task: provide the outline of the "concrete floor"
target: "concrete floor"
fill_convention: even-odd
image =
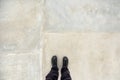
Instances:
[[[120,54],[120,32],[119,34],[120,29],[119,25],[120,25],[120,0],[0,0],[0,80],[45,80],[46,75],[49,71],[51,67],[50,60],[53,55],[58,55],[58,65],[60,70],[62,62],[62,56],[68,56],[70,62],[69,67],[73,80],[120,80],[120,58],[119,60]]]

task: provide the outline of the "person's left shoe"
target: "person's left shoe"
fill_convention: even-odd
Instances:
[[[52,67],[57,66],[57,56],[53,56],[51,60]]]

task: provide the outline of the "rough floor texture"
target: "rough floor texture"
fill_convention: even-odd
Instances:
[[[120,34],[118,33],[80,33],[46,33],[45,36],[45,41],[43,61],[43,77],[47,74],[50,69],[51,64],[50,63],[50,59],[53,55],[57,55],[58,57],[58,63],[59,69],[61,69],[62,63],[62,57],[67,55],[70,61],[69,66],[73,80],[119,80],[120,78],[120,73],[119,69],[120,65],[120,44]],[[43,80],[45,80],[44,78]]]
[[[49,71],[51,67],[50,60],[53,55],[58,55],[58,65],[61,69],[62,59],[63,56],[68,56],[70,60],[69,66],[71,74],[73,80],[120,80],[120,68],[119,70],[120,64],[120,35],[119,30],[120,32],[120,0],[0,0],[0,80],[45,80],[45,76]]]
[[[41,11],[42,7],[41,8],[42,3],[41,0],[0,0],[0,80],[40,80],[40,71],[41,73],[40,64],[40,29],[41,25],[42,13]]]

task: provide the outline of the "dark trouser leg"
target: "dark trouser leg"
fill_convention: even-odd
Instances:
[[[67,67],[62,67],[61,72],[61,80],[72,80],[70,74],[70,73]]]
[[[58,67],[52,67],[51,70],[46,77],[46,80],[57,80],[59,75],[58,71]]]

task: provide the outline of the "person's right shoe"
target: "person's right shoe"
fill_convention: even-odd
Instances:
[[[63,67],[68,67],[68,63],[69,61],[67,57],[65,55],[63,58]]]
[[[52,67],[57,67],[57,56],[53,56],[51,60]]]

